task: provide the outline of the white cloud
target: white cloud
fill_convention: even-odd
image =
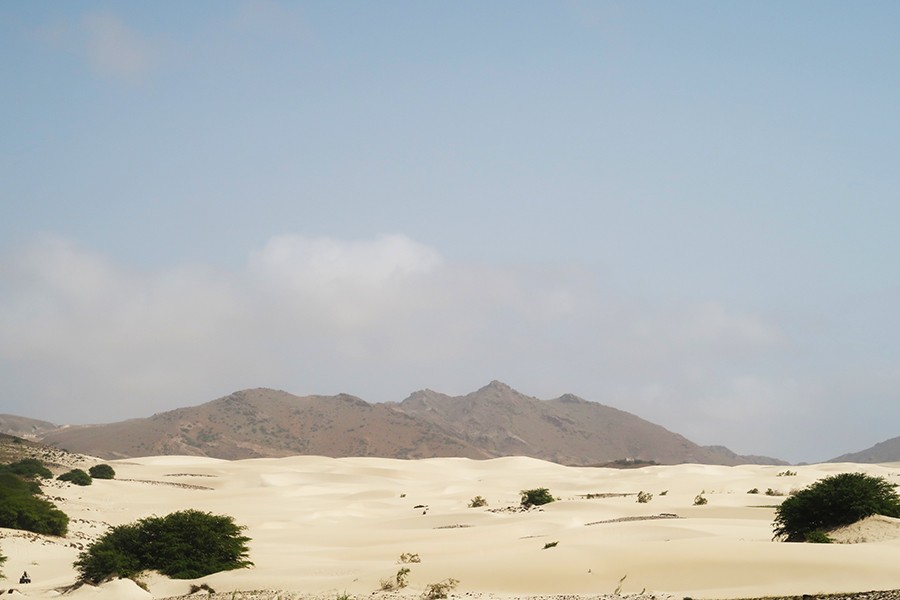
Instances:
[[[342,241],[329,238],[313,238],[296,235],[281,235],[271,239],[262,250],[254,254],[251,259],[251,266],[275,285],[286,285],[299,292],[323,290],[338,286],[359,291],[398,282],[407,276],[428,273],[437,267],[441,261],[437,252],[402,235],[383,235],[373,241]]]
[[[36,41],[56,51],[71,53],[84,61],[93,73],[100,76],[121,81],[135,82],[144,78],[156,67],[163,54],[164,44],[130,27],[122,18],[111,12],[94,12],[72,20],[60,20],[44,23],[32,29],[31,34]]]
[[[139,272],[64,239],[43,238],[0,261],[0,393],[18,403],[6,411],[59,421],[81,422],[122,419],[205,401],[244,387],[272,386],[298,393],[353,392],[369,400],[401,400],[407,392],[426,386],[452,393],[465,393],[496,377],[530,394],[546,398],[568,391],[642,415],[705,443],[737,441],[742,451],[764,452],[752,442],[775,444],[790,434],[798,410],[815,411],[816,403],[828,401],[826,383],[813,384],[772,365],[789,358],[794,349],[780,329],[756,315],[737,312],[717,304],[666,306],[626,298],[614,290],[597,288],[589,273],[572,270],[503,269],[446,262],[434,248],[400,235],[385,235],[368,241],[285,235],[274,237],[249,257],[245,269],[222,272],[198,265]]]
[[[148,38],[130,27],[120,18],[112,13],[103,12],[87,15],[84,20],[85,51],[91,67],[99,74],[116,78],[137,79],[148,73],[153,67],[157,59],[157,50]]]

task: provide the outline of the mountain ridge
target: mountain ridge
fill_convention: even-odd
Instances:
[[[47,431],[35,429],[34,439],[75,452],[111,459],[151,455],[183,454],[235,459],[311,454],[327,456],[374,456],[390,458],[424,458],[454,456],[477,459],[522,455],[570,465],[595,465],[624,460],[663,464],[694,463],[717,464],[789,464],[775,458],[738,455],[722,446],[701,446],[676,433],[627,412],[569,394],[548,401],[525,395],[496,379],[475,391],[461,396],[451,396],[426,388],[412,393],[401,402],[369,403],[351,394],[297,396],[284,391],[265,388],[244,389],[197,406],[177,408],[146,417],[105,424],[66,426]]]
[[[847,453],[827,461],[832,463],[845,462],[865,463],[870,464],[892,462],[900,462],[900,436],[874,444],[869,448],[856,452]]]

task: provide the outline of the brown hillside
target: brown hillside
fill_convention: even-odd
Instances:
[[[748,460],[720,447],[702,447],[681,436],[629,413],[569,394],[547,401],[524,395],[497,380],[466,396],[452,397],[429,390],[415,392],[397,406],[399,410],[428,421],[495,456],[524,455],[570,465],[595,465],[621,459],[652,461],[662,464],[693,463],[718,464],[740,464]]]
[[[570,395],[546,401],[522,394],[500,382],[496,381],[465,396],[453,397],[429,390],[417,391],[400,403],[369,404],[351,395],[301,397],[270,389],[244,390],[199,406],[173,410],[145,418],[103,425],[68,426],[42,435],[42,441],[64,449],[108,459],[153,455],[189,454],[231,459],[296,455],[363,456],[394,458],[458,457],[481,458],[520,455],[572,465],[595,465],[624,460],[674,464],[690,462],[711,464],[780,463],[772,458],[739,456],[723,447],[701,447],[679,435],[629,413]]]
[[[827,462],[844,462],[867,463],[873,464],[877,463],[900,462],[900,437],[895,437],[879,443],[867,449],[857,452],[845,454]]]
[[[0,433],[27,439],[37,439],[45,433],[51,431],[56,430],[59,426],[49,422],[19,416],[4,414],[0,414]]]
[[[369,404],[351,395],[298,397],[286,392],[268,389],[253,389],[238,392],[196,407],[182,408],[145,418],[109,424],[65,428],[44,436],[44,442],[73,451],[109,459],[138,456],[184,454],[230,459],[283,456],[305,454],[334,457],[349,456],[374,456],[398,458],[418,458],[440,456],[487,457],[482,451],[441,431],[435,426],[382,404]]]

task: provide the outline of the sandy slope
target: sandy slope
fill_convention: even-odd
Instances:
[[[787,492],[839,471],[865,471],[900,483],[900,465],[827,464],[792,468],[798,476],[778,477],[784,467],[752,466],[730,467],[687,465],[624,470],[565,467],[524,457],[481,461],[462,459],[397,460],[365,458],[335,459],[303,456],[230,462],[196,457],[156,457],[112,462],[118,478],[83,488],[54,482],[44,489],[73,520],[69,536],[63,540],[0,530],[3,553],[9,557],[0,586],[36,598],[57,597],[54,589],[74,583],[76,574],[71,565],[79,549],[110,526],[189,507],[229,515],[248,527],[254,568],[217,574],[192,582],[147,576],[153,598],[186,594],[191,583],[207,583],[217,591],[279,589],[333,598],[340,592],[367,597],[402,566],[398,559],[403,552],[418,553],[422,563],[409,564],[409,594],[418,594],[428,584],[452,577],[461,581],[457,593],[478,592],[500,596],[548,594],[610,594],[621,584],[623,594],[648,590],[695,597],[737,597],[900,588],[900,528],[895,520],[874,520],[847,534],[849,540],[867,539],[865,543],[822,545],[772,543],[773,507],[782,498],[745,493],[752,488]],[[76,598],[148,598],[152,596],[127,581],[96,589],[85,586],[70,595]],[[517,507],[520,489],[546,486],[562,500],[530,512],[490,510]],[[476,494],[488,499],[488,508],[473,509],[466,506]],[[634,495],[641,490],[655,494],[650,503],[638,504]],[[23,569],[31,575],[34,583],[23,587],[16,583]],[[709,503],[693,507],[694,497],[702,491]],[[641,519],[665,514],[679,518]],[[587,500],[585,494],[612,494]]]

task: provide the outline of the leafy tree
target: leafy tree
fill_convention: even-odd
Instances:
[[[894,485],[882,478],[859,473],[842,473],[818,481],[804,489],[793,493],[777,508],[774,529],[774,538],[789,541],[801,541],[818,536],[815,532],[824,532],[842,526],[851,524],[871,515],[878,514],[891,517],[900,517],[900,497],[894,489]]]
[[[58,480],[70,482],[77,485],[84,486],[91,485],[92,479],[90,475],[81,469],[73,469],[56,477]]]
[[[521,505],[527,508],[546,504],[554,501],[555,499],[547,488],[537,488],[533,489],[520,491],[521,497]]]
[[[149,517],[130,524],[115,527],[80,554],[75,564],[83,581],[96,584],[114,577],[133,577],[143,570],[155,570],[175,579],[186,579],[200,577],[220,571],[247,567],[253,565],[247,558],[249,538],[241,534],[244,528],[235,524],[232,517],[215,515],[191,509],[172,513],[164,517]]]
[[[40,477],[41,478],[51,478],[52,474],[50,470],[45,467],[42,462],[34,458],[26,458],[10,464],[0,466],[0,471],[12,473],[21,477],[28,478]]]
[[[115,475],[114,469],[109,464],[97,464],[89,468],[89,475],[95,479],[114,479]]]
[[[0,527],[30,531],[35,533],[62,536],[66,534],[69,521],[68,516],[50,502],[36,496],[40,491],[40,487],[34,482],[26,481],[11,473],[0,473]]]

